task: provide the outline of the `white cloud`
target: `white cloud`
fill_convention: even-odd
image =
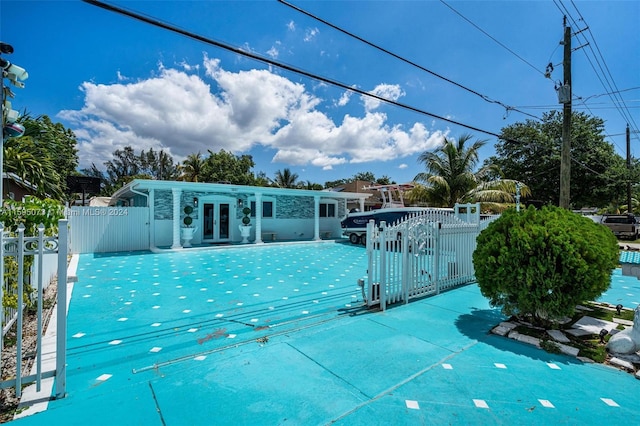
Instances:
[[[353,92],[349,91],[345,91],[340,98],[337,103],[338,106],[343,106],[347,105],[350,99],[353,94]]]
[[[317,35],[319,33],[319,29],[315,27],[313,28],[309,28],[305,31],[305,35],[303,39],[303,41],[308,42],[312,41]]]
[[[400,86],[398,85],[381,84],[377,86],[372,90],[367,93],[392,101],[397,101],[401,97],[405,95]],[[364,103],[366,111],[372,111],[378,108],[382,102],[381,100],[367,96],[362,95],[362,99]]]
[[[278,58],[279,53],[278,49],[274,46],[273,46],[266,52],[268,56],[274,59]]]
[[[403,163],[399,165],[398,168],[400,169],[404,169],[408,168],[408,165],[405,163]]]
[[[290,21],[287,25],[287,29],[290,31],[294,31],[296,30],[296,26],[294,22],[295,21]]]
[[[258,145],[276,151],[271,161],[294,165],[310,165],[327,170],[341,164],[393,160],[438,147],[447,132],[430,131],[421,123],[415,122],[407,131],[402,124],[389,124],[386,114],[375,110],[378,105],[366,102],[361,116],[338,113],[338,108],[331,109],[336,119],[326,114],[321,106],[325,101],[311,94],[304,85],[265,70],[229,71],[222,68],[220,61],[205,56],[202,64],[191,68],[204,70],[204,76],[188,74],[183,63],[180,70],[160,66],[155,76],[129,83],[108,84],[83,83],[81,89],[84,93],[84,106],[79,110],[61,111],[60,116],[69,121],[77,137],[81,167],[88,167],[92,162],[99,166],[111,158],[113,151],[129,145],[137,149],[165,149],[179,162],[190,153],[225,150],[238,154],[247,152]],[[394,100],[404,94],[398,85],[380,85],[372,91]],[[348,98],[347,91],[337,105],[346,105]]]

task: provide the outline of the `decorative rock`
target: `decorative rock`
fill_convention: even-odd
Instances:
[[[510,322],[501,322],[500,324],[492,329],[492,333],[497,334],[501,336],[505,336],[512,330],[517,327],[517,324]]]
[[[576,310],[584,311],[588,311],[589,312],[593,311],[593,309],[581,305],[577,305],[576,308]]]
[[[635,371],[634,365],[630,362],[616,357],[614,357],[609,360],[610,364],[611,364],[617,367],[626,369],[630,371]]]
[[[555,343],[558,347],[562,353],[572,356],[577,356],[579,352],[579,349],[577,348],[559,343]]]
[[[565,343],[570,343],[570,339],[566,337],[566,335],[559,330],[547,330],[547,334],[554,340],[558,342]]]
[[[612,321],[618,324],[620,324],[626,326],[633,326],[633,321],[626,320],[619,318],[613,318]]]
[[[498,334],[496,335],[504,336],[512,330],[508,328],[501,325],[499,325],[495,327],[490,331],[494,334]]]
[[[517,324],[512,322],[502,322],[498,325],[501,326],[502,326],[511,330],[517,327]]]
[[[599,334],[602,329],[606,329],[608,331],[617,327],[616,323],[595,318],[588,316],[584,316],[573,325],[573,328],[588,331],[592,334]]]
[[[594,333],[588,330],[578,329],[568,329],[570,330],[566,330],[566,333],[570,334],[576,337],[580,337],[594,334],[598,334],[599,333]]]
[[[633,324],[633,326],[622,331],[612,336],[606,346],[606,348],[610,353],[617,354],[633,354],[636,352],[640,351],[640,304],[635,310]]]
[[[508,336],[508,337],[521,342],[533,345],[537,347],[540,347],[540,339],[530,336],[522,334],[519,333],[515,331],[511,331]]]

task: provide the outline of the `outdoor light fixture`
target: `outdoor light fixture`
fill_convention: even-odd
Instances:
[[[193,204],[196,208],[198,205],[198,199],[199,198],[195,197],[193,199]]]
[[[616,310],[618,315],[622,314],[621,313],[621,309],[622,311],[623,306],[622,304],[618,304],[617,306],[616,304]]]
[[[10,123],[3,127],[3,136],[10,137],[18,137],[23,135],[25,131],[25,129],[23,125],[13,122],[15,123]]]
[[[13,48],[11,45],[6,43],[0,42],[0,52],[4,54],[9,54],[13,53],[14,49]]]
[[[605,343],[604,339],[607,334],[609,333],[608,330],[603,328],[600,332],[599,335],[600,339],[600,343]]]
[[[238,200],[238,207],[242,207],[243,203],[243,201],[240,197]]]

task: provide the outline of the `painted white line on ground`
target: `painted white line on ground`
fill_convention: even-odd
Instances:
[[[619,407],[619,405],[613,400],[609,398],[601,398],[602,401],[609,406],[614,407]]]
[[[420,408],[418,402],[413,400],[407,400],[405,401],[407,408],[419,410]]]
[[[489,408],[488,403],[487,405],[486,401],[477,399],[473,399],[474,405],[478,408]]]
[[[555,408],[553,404],[548,400],[538,399],[540,400],[538,400],[543,407],[550,408]]]
[[[105,381],[111,378],[113,376],[110,374],[103,374],[96,378],[97,381]]]

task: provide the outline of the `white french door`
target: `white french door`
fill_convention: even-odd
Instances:
[[[203,242],[215,243],[218,242],[228,242],[231,238],[231,205],[229,202],[221,201],[213,201],[209,202],[205,201],[202,205],[203,207],[202,222]]]

